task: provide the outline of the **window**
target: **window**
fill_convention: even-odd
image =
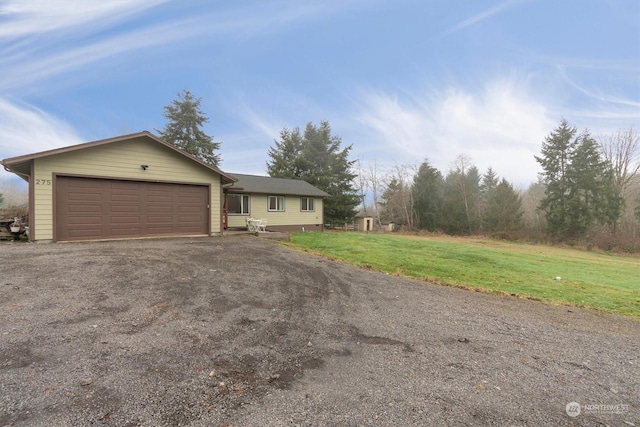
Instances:
[[[249,214],[249,195],[233,194],[227,194],[227,210],[229,214]]]
[[[313,198],[305,197],[301,197],[301,211],[314,211],[314,200]]]
[[[284,196],[268,196],[268,210],[271,211],[284,211]]]

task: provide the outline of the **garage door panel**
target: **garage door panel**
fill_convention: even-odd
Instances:
[[[92,191],[84,192],[74,190],[68,194],[68,200],[85,204],[92,203],[102,203],[102,195],[96,193]]]
[[[95,239],[99,239],[102,234],[100,226],[90,225],[85,225],[83,226],[79,226],[69,231],[69,238],[66,240],[80,240]]]
[[[139,194],[113,194],[110,198],[111,203],[136,203],[136,204],[141,202],[141,199]]]
[[[141,234],[141,228],[137,227],[113,227],[109,230],[111,230],[111,237],[131,237],[132,234]]]
[[[93,226],[100,225],[102,221],[101,216],[84,216],[69,215],[69,220],[78,225],[79,226],[84,226],[91,225]]]
[[[56,194],[55,217],[56,240],[78,240],[181,235],[188,234],[207,234],[209,229],[209,186],[178,184],[125,181],[102,179],[58,176],[56,180]]]
[[[113,225],[128,224],[133,224],[137,225],[141,224],[140,217],[136,216],[124,215],[120,215],[122,216],[112,216],[109,220],[109,224]]]
[[[74,204],[69,204],[66,208],[66,212],[70,214],[100,214],[102,210],[102,206],[98,204],[90,204],[92,205],[72,203]]]
[[[167,195],[154,194],[152,195],[148,195],[147,198],[147,203],[152,204],[165,205],[170,204],[173,202],[173,198],[171,194]]]
[[[117,205],[112,205],[108,208],[112,214],[123,213],[133,213],[138,214],[142,211],[139,205],[130,204],[126,205],[119,204]]]

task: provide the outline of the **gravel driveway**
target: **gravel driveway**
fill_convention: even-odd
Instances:
[[[461,290],[369,271],[289,249],[275,242],[251,236],[59,244],[0,243],[0,426],[230,426],[525,425],[640,426],[640,321],[621,316]]]

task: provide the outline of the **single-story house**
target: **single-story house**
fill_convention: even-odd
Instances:
[[[172,236],[195,236],[220,234],[224,227],[224,197],[237,182],[237,178],[196,158],[146,131],[137,133],[6,159],[1,162],[6,170],[17,174],[29,183],[29,240],[34,241],[70,241]],[[314,205],[315,213],[322,219],[322,201]],[[275,211],[268,210],[269,214],[281,211],[277,204]],[[260,202],[255,199],[256,209]],[[276,218],[270,216],[277,225]],[[272,195],[283,195],[279,192]]]
[[[223,187],[226,195],[224,213],[226,226],[230,229],[246,228],[247,218],[259,218],[266,224],[266,229],[272,231],[323,231],[323,200],[330,195],[303,180],[268,177],[233,173],[228,175],[237,180],[232,185]]]

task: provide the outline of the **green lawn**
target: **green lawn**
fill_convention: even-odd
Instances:
[[[292,233],[291,240],[294,245],[350,264],[394,274],[445,284],[478,289],[485,292],[508,294],[551,302],[593,308],[640,317],[640,258],[553,247],[513,243],[474,238],[439,238],[378,234],[324,232],[320,233]]]

